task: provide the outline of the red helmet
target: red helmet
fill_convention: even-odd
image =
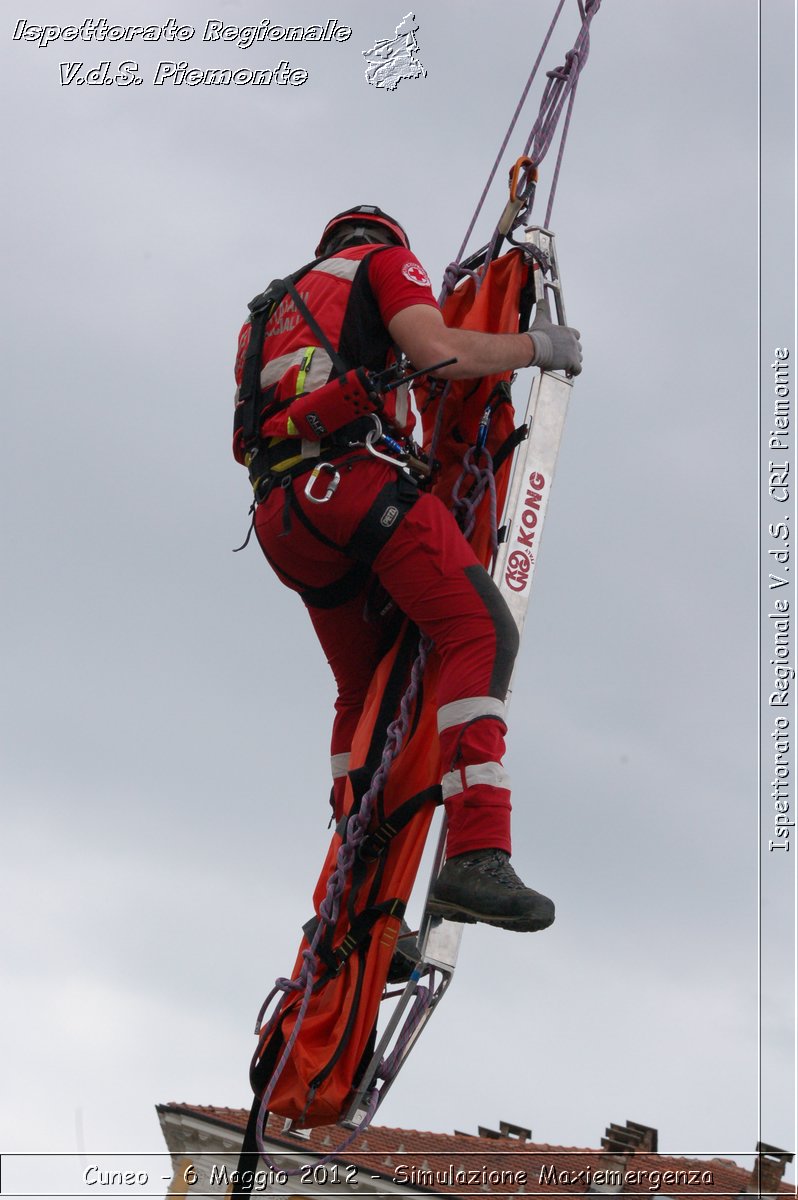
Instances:
[[[348,209],[338,214],[329,221],[325,227],[315,252],[317,256],[322,253],[322,249],[335,228],[345,223],[360,223],[364,225],[375,225],[385,228],[392,236],[398,245],[402,245],[409,250],[410,244],[406,233],[399,223],[376,206],[360,205]]]

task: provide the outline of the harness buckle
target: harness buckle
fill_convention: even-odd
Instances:
[[[311,502],[319,504],[329,501],[335,492],[340,482],[340,474],[334,464],[327,462],[320,462],[311,471],[303,493]],[[332,478],[329,482],[326,492],[323,496],[314,496],[313,491],[314,483],[322,470],[327,470],[332,474]]]

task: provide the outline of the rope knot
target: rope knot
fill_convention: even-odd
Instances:
[[[461,276],[461,269],[458,263],[452,262],[445,268],[443,281],[445,290],[450,293],[455,287]]]
[[[494,557],[498,550],[496,508],[496,491],[492,457],[486,447],[471,446],[463,456],[461,473],[451,490],[453,509],[458,515],[464,536],[468,539],[473,531],[476,521],[479,506],[487,491],[490,497],[490,525],[492,550]],[[462,496],[461,491],[466,481],[470,477],[475,481],[469,495]],[[485,466],[478,465],[478,460],[483,455],[485,460]]]
[[[547,78],[553,81],[567,82],[569,75],[569,64],[566,63],[554,68],[547,72]],[[568,55],[566,55],[567,60]]]

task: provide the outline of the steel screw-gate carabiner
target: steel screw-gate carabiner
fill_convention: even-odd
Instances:
[[[305,496],[314,503],[320,504],[329,501],[336,490],[340,482],[340,473],[333,464],[326,462],[321,462],[315,466],[311,472],[304,490]],[[333,477],[330,482],[324,495],[320,497],[313,495],[313,485],[323,468],[332,473]]]

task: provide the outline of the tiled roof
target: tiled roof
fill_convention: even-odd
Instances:
[[[483,1194],[522,1195],[585,1194],[591,1182],[601,1185],[604,1181],[597,1173],[612,1167],[600,1149],[555,1146],[512,1138],[494,1138],[372,1126],[339,1155],[340,1160],[414,1188],[444,1195]],[[737,1197],[751,1181],[750,1170],[724,1159],[688,1159],[641,1151],[630,1155],[625,1165],[624,1194],[724,1194]],[[270,1141],[296,1151],[300,1146],[317,1155],[330,1154],[352,1134],[339,1124],[313,1128],[307,1141],[283,1132],[284,1119],[270,1114],[266,1130]],[[249,1114],[246,1110],[172,1103],[159,1107],[159,1112],[169,1111],[197,1117],[230,1129],[245,1130]],[[453,1174],[459,1170],[470,1171],[469,1187]],[[783,1183],[778,1190],[786,1195],[794,1193],[793,1187]]]

